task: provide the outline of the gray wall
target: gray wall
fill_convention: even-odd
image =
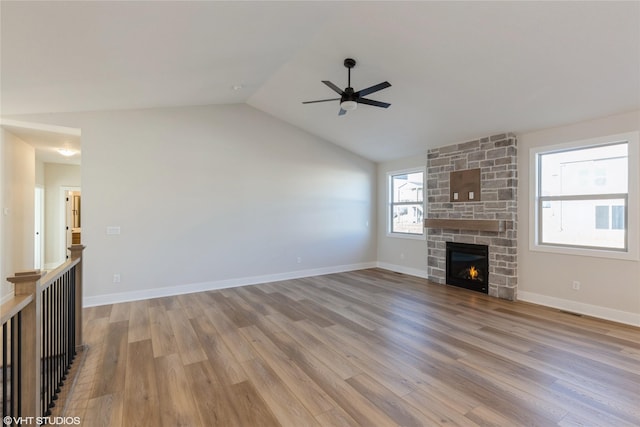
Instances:
[[[518,217],[521,225],[518,241],[519,267],[518,295],[520,299],[633,324],[640,326],[640,263],[637,252],[640,224],[640,217],[637,213],[639,180],[638,171],[640,160],[637,149],[629,153],[636,153],[636,159],[630,157],[630,189],[635,188],[635,197],[630,197],[629,203],[635,205],[636,215],[629,214],[629,246],[635,249],[635,259],[624,259],[606,258],[584,255],[543,252],[532,250],[531,244],[533,237],[527,227],[534,221],[532,213],[532,185],[535,175],[530,167],[532,147],[541,147],[640,130],[640,110],[571,125],[521,134],[518,138],[518,171],[520,177],[518,191],[519,202]],[[571,284],[575,280],[581,281],[581,291],[574,291]]]
[[[375,265],[375,164],[246,105],[230,105],[68,114],[21,116],[20,120],[68,126],[82,129],[82,158],[83,242],[86,246],[85,295],[87,304],[97,304],[251,283],[365,267]],[[108,226],[120,226],[121,235],[106,235]],[[121,283],[113,283],[114,273],[120,274]]]

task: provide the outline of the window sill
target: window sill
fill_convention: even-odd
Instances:
[[[413,240],[426,240],[426,233],[420,234],[415,234],[395,233],[387,232],[387,237],[406,239]]]
[[[601,258],[623,260],[638,261],[639,259],[637,251],[633,251],[631,250],[623,252],[623,251],[592,249],[573,247],[564,247],[549,245],[532,244],[529,248],[532,251],[577,256]]]

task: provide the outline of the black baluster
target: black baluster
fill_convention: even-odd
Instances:
[[[7,324],[10,320],[2,325],[3,336],[2,351],[2,370],[3,392],[3,407],[2,405],[3,413],[3,417],[10,414],[7,410],[8,404],[8,381],[7,377],[8,373],[7,358],[8,346],[9,344],[8,339]]]
[[[46,349],[47,331],[45,326],[46,322],[47,311],[46,296],[47,292],[46,289],[42,293],[42,300],[41,339],[41,356],[40,360],[41,366],[41,412],[44,416],[46,414],[47,402],[47,396],[46,389],[47,391],[46,372]]]
[[[17,392],[16,396],[17,406],[17,415],[21,416],[22,412],[22,347],[22,310],[17,315],[17,357],[16,361],[17,365]]]
[[[71,348],[72,360],[74,360],[76,355],[76,319],[77,314],[76,311],[76,284],[75,280],[76,276],[76,266],[74,266],[71,278],[71,292],[72,296],[70,301],[72,314],[71,323]]]
[[[16,375],[16,366],[15,362],[16,356],[15,346],[16,342],[16,327],[15,316],[11,318],[10,325],[10,374],[11,384],[10,388],[11,392],[10,397],[10,410],[12,415],[20,415],[16,411],[15,403],[16,401],[16,383],[20,380]]]
[[[53,342],[55,339],[55,332],[53,328],[53,292],[52,285],[48,289],[48,306],[49,304],[48,313],[48,324],[49,334],[47,346],[48,348],[47,360],[48,370],[47,376],[48,388],[48,402],[47,415],[51,415],[51,409],[54,405],[53,398],[54,385],[53,370],[54,367],[52,358],[53,352]]]
[[[48,387],[47,358],[46,360],[48,338],[47,323],[46,319],[48,315],[48,305],[47,303],[48,289],[44,289],[42,296],[42,345],[41,352],[42,356],[41,360],[42,378],[42,385],[41,385],[43,400],[42,414],[47,416],[48,400]]]
[[[58,393],[60,393],[60,345],[61,338],[60,323],[60,308],[61,304],[60,299],[60,290],[63,278],[62,277],[56,279],[54,293],[55,291],[55,312],[54,310],[55,328],[54,353],[54,376],[55,392],[53,396],[54,401],[58,399]]]
[[[61,344],[61,383],[63,383],[66,378],[67,369],[66,356],[67,335],[66,328],[66,313],[67,307],[66,292],[68,276],[68,272],[66,272],[64,280],[63,285],[61,289],[61,330],[62,336],[60,346]]]
[[[63,332],[62,349],[62,363],[63,367],[62,376],[63,384],[66,379],[69,370],[69,366],[67,358],[68,352],[68,286],[68,277],[69,271],[65,275],[65,279],[64,286],[62,290],[63,297],[62,314],[62,318],[63,322],[62,327]]]

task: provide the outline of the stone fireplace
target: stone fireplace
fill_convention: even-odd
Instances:
[[[429,150],[427,156],[427,213],[425,223],[427,230],[427,255],[429,280],[439,283],[447,283],[447,242],[488,246],[488,288],[486,292],[491,296],[515,301],[517,294],[517,159],[516,137],[512,134],[500,134],[493,136]],[[453,200],[450,184],[451,173],[473,169],[480,169],[480,196],[472,199]]]

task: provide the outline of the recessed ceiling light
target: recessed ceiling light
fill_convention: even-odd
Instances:
[[[235,91],[243,89],[245,87],[241,84],[237,84],[230,87]]]
[[[77,151],[72,149],[64,148],[61,148],[57,149],[58,153],[66,157],[70,157],[78,153],[77,152]]]

